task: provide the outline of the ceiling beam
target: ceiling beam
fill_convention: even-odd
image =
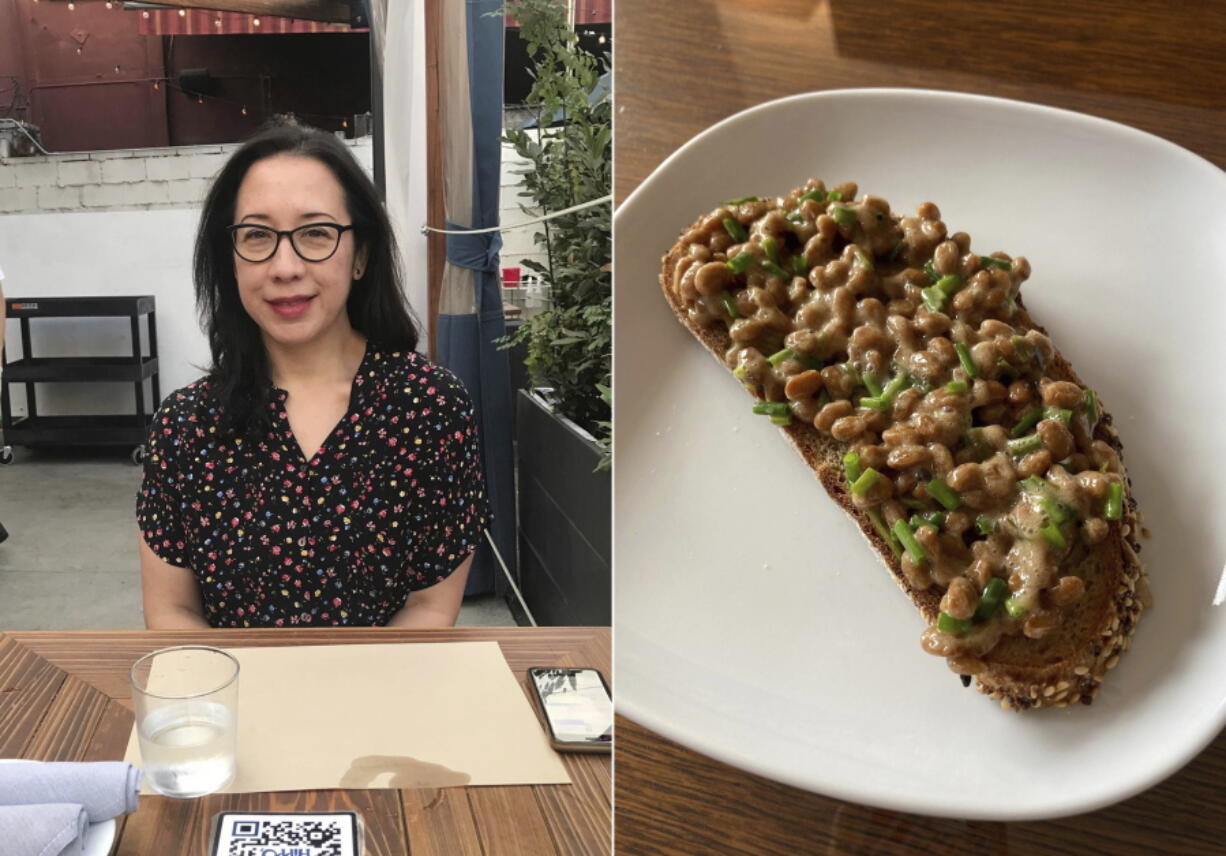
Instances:
[[[203,9],[208,10],[295,18],[320,22],[350,24],[354,16],[354,5],[344,0],[157,0],[158,5],[193,10]]]

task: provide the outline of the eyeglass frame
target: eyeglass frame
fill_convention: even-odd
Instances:
[[[289,237],[290,246],[296,255],[304,261],[311,263],[321,263],[333,257],[339,248],[340,240],[346,232],[355,229],[354,224],[344,225],[329,221],[317,221],[298,226],[289,230],[276,230],[258,223],[241,223],[228,226],[224,230],[230,234],[232,248],[236,254],[245,261],[255,264],[266,262],[276,256],[283,237]],[[292,238],[293,233],[309,227],[328,226],[338,229],[338,233],[336,243],[332,251],[322,259],[310,259],[303,255]],[[249,259],[239,251],[235,238],[238,230],[245,228],[260,228],[275,234],[276,238],[272,251],[264,258],[257,260]]]

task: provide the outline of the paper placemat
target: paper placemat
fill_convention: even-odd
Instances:
[[[239,660],[237,776],[223,792],[235,793],[342,788],[398,788],[485,785],[569,784],[571,780],[495,641],[469,642],[244,648],[225,649]],[[125,755],[127,762],[142,764],[134,726]],[[153,665],[150,687],[156,691],[158,674],[174,672],[160,655]]]

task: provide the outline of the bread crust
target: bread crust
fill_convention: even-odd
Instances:
[[[1038,640],[1019,635],[1004,637],[982,660],[988,668],[974,677],[977,688],[1007,709],[1020,710],[1091,703],[1107,671],[1115,666],[1121,653],[1129,648],[1140,613],[1151,601],[1146,576],[1140,557],[1138,513],[1123,459],[1122,443],[1105,408],[1093,436],[1111,445],[1121,457],[1121,474],[1129,486],[1122,520],[1109,522],[1109,535],[1091,548],[1079,544],[1061,566],[1077,569],[1087,586],[1084,596],[1067,611],[1059,629]],[[935,587],[921,591],[909,583],[889,546],[877,532],[867,514],[853,505],[844,476],[843,455],[851,446],[827,436],[808,423],[796,420],[780,429],[832,499],[853,520],[895,580],[929,624],[936,622],[942,592]],[[731,375],[724,358],[733,343],[724,326],[704,327],[692,322],[672,287],[677,266],[689,249],[683,236],[700,229],[708,214],[697,218],[663,258],[660,282],[666,300],[680,323],[689,330]],[[1045,373],[1055,380],[1066,380],[1085,386],[1058,348]],[[1030,317],[1019,294],[1019,312],[1011,322],[1013,326],[1047,332]]]

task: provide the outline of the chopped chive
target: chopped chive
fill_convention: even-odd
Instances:
[[[775,238],[769,236],[762,239],[761,245],[768,259],[775,264],[779,264],[780,260],[779,254],[778,243]]]
[[[749,202],[754,202],[759,201],[759,197],[755,196],[745,196],[724,202],[723,205],[738,205]]]
[[[974,379],[980,378],[979,372],[974,362],[971,357],[968,347],[962,343],[958,343],[954,346],[963,369],[969,378]]]
[[[735,301],[730,292],[726,291],[721,293],[721,300],[728,315],[733,319],[739,318],[740,314]]]
[[[855,211],[849,208],[836,206],[831,209],[831,215],[835,222],[843,226],[848,226],[852,225],[858,221],[858,217]]]
[[[790,413],[786,415],[774,415],[770,416],[770,421],[774,424],[780,426],[787,426],[791,424],[792,418]]]
[[[891,404],[879,397],[865,396],[858,400],[858,406],[884,413],[891,408]]]
[[[795,274],[801,276],[806,276],[809,270],[809,266],[804,256],[799,254],[792,258],[792,269]]]
[[[733,370],[734,377],[740,380],[745,380],[748,376],[748,369],[744,366],[739,366]]]
[[[1072,411],[1067,409],[1051,406],[1044,408],[1043,415],[1043,419],[1055,419],[1059,421],[1067,427],[1070,423],[1072,416]]]
[[[951,274],[942,277],[936,281],[934,287],[940,290],[947,297],[957,292],[963,286],[963,278],[957,274]]]
[[[882,392],[882,387],[874,372],[867,372],[862,375],[863,383],[872,395],[876,397],[881,396]]]
[[[1036,433],[1021,438],[1008,441],[1007,445],[1007,449],[1010,455],[1016,457],[1020,457],[1037,451],[1043,447],[1042,438]]]
[[[902,548],[900,543],[886,524],[879,510],[874,508],[868,510],[868,516],[879,536],[886,541],[895,557],[898,558],[902,556]]]
[[[999,609],[1007,591],[1007,587],[1004,580],[994,576],[984,588],[974,616],[974,620],[983,621],[992,618]]]
[[[793,211],[785,215],[786,220],[795,226],[804,225],[805,221],[804,217],[798,212]]]
[[[792,358],[795,354],[789,349],[785,348],[770,356],[767,361],[771,366],[776,368],[785,360]]]
[[[725,218],[721,221],[726,231],[732,239],[738,243],[743,243],[748,240],[748,234],[744,227],[740,222],[733,218]]]
[[[819,410],[829,404],[831,399],[827,390],[823,388],[818,396],[817,403]]]
[[[901,240],[896,243],[887,256],[887,260],[891,262],[895,261],[902,251],[905,245],[905,243]]]
[[[979,515],[976,519],[975,524],[977,531],[981,534],[986,535],[990,535],[994,532],[996,524],[995,519],[986,515]]]
[[[1043,418],[1043,408],[1035,407],[1023,414],[1010,433],[1011,438],[1017,438],[1021,437],[1033,428]]]
[[[912,497],[904,497],[901,501],[904,506],[909,509],[919,511],[925,511],[929,510],[928,505],[922,501]]]
[[[849,484],[854,484],[860,477],[863,471],[860,456],[853,450],[846,453],[843,458],[844,469],[846,478]]]
[[[930,260],[923,265],[923,270],[931,283],[935,283],[939,279],[932,261]]]
[[[790,273],[774,262],[768,260],[761,263],[763,268],[769,273],[785,281],[790,281],[792,277]]]
[[[856,255],[857,260],[862,267],[870,271],[875,270],[875,266],[871,258],[867,254],[862,251],[858,251]]]
[[[888,404],[892,405],[897,396],[912,383],[911,378],[904,373],[900,372],[892,378],[882,391],[881,398]]]
[[[1095,390],[1087,389],[1083,393],[1083,405],[1085,407],[1090,430],[1093,431],[1099,420],[1101,415]]]
[[[1014,618],[1019,618],[1025,615],[1028,611],[1027,607],[1020,602],[1017,598],[1011,597],[1004,600],[1004,605],[1007,613]]]
[[[823,361],[813,356],[801,353],[794,353],[793,358],[798,360],[807,368],[812,370],[821,371],[824,367]]]
[[[1051,522],[1060,525],[1068,521],[1072,516],[1070,509],[1058,502],[1050,496],[1044,495],[1039,500],[1039,505],[1047,515]]]
[[[927,525],[938,529],[944,524],[946,517],[945,512],[935,511],[913,514],[909,520],[909,524],[913,530],[917,530],[921,526]]]
[[[740,274],[745,272],[754,262],[756,258],[752,252],[746,251],[739,254],[726,262],[727,267],[735,273]]]
[[[1022,480],[1019,484],[1025,490],[1031,492],[1044,493],[1048,490],[1048,485],[1046,481],[1038,476],[1032,475]]]
[[[1009,261],[989,256],[983,256],[979,256],[981,264],[987,267],[993,267],[1007,271],[1011,269],[1011,264]]]
[[[961,500],[957,493],[953,491],[943,479],[937,477],[927,482],[925,486],[930,496],[947,509],[951,511],[958,509],[961,505]]]
[[[826,201],[826,195],[824,191],[820,189],[815,189],[807,192],[799,197],[798,203],[802,203],[806,201],[812,200],[819,203]]]
[[[956,619],[944,612],[940,612],[937,624],[938,630],[958,636],[962,636],[970,630],[972,625],[971,621],[967,620]]]
[[[964,380],[954,380],[946,383],[946,390],[951,393],[956,394],[966,394],[969,390],[969,384]]]
[[[902,545],[905,552],[913,561],[918,564],[926,561],[928,557],[925,550],[915,537],[913,532],[906,520],[898,519],[893,526],[893,532]]]
[[[1123,486],[1122,482],[1112,482],[1108,487],[1107,496],[1105,501],[1104,516],[1107,520],[1119,520],[1122,518],[1123,500]]]
[[[758,401],[752,406],[752,412],[757,415],[780,416],[790,413],[790,405],[786,402],[780,402]]]
[[[1039,528],[1039,532],[1049,544],[1058,549],[1063,549],[1068,545],[1065,538],[1057,523],[1051,522]]]
[[[826,197],[827,201],[842,201],[843,197],[842,192],[835,190],[827,192]]]
[[[922,289],[921,294],[924,303],[931,312],[944,312],[947,296],[944,292],[935,286],[926,288]]]
[[[863,496],[869,492],[881,478],[880,473],[871,467],[865,469],[857,479],[851,486],[851,490],[854,495]]]

